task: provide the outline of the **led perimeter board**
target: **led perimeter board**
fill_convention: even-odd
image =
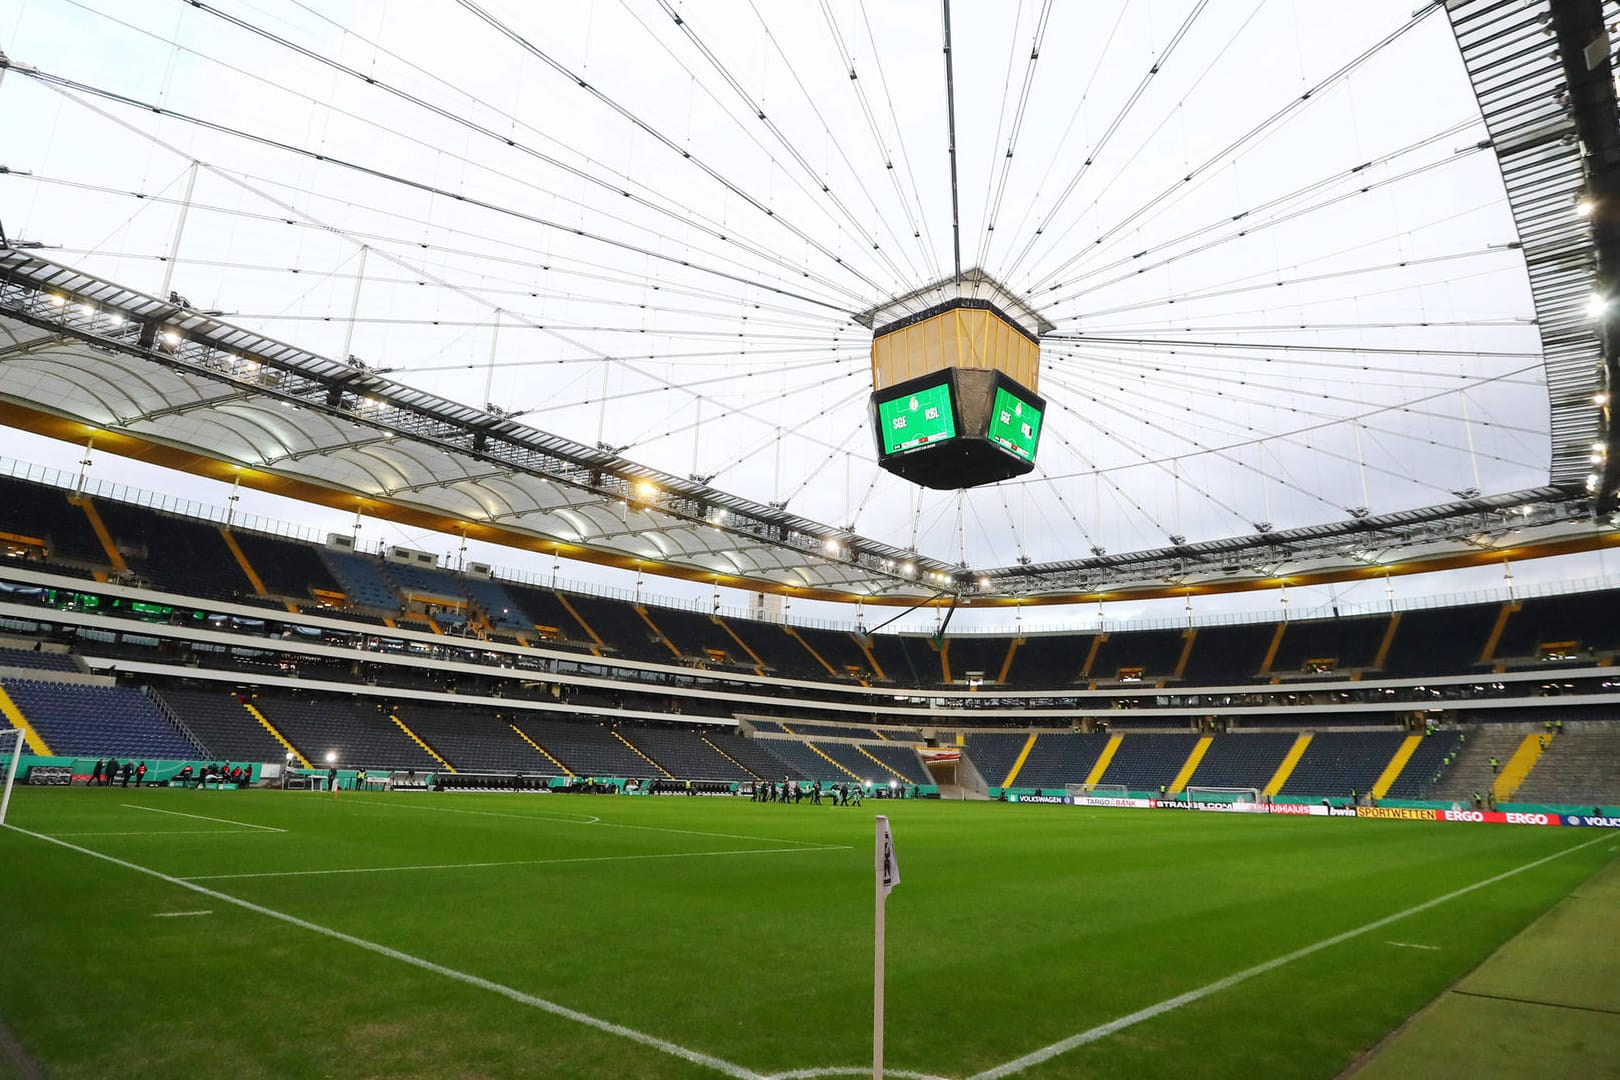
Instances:
[[[921,486],[942,490],[958,490],[993,483],[1032,471],[1046,402],[1004,373],[994,370],[953,367],[923,375],[875,392],[868,402],[879,466]]]

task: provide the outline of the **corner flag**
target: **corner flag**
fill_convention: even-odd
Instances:
[[[878,815],[875,820],[875,907],[873,1049],[873,1080],[883,1080],[883,1029],[885,942],[885,904],[887,895],[901,882],[894,851],[893,839],[887,816]]]
[[[885,898],[900,882],[900,877],[894,852],[893,839],[887,817],[879,815],[876,819],[876,824],[878,887]]]

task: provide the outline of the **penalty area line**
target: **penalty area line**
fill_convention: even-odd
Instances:
[[[1599,837],[1522,865],[1416,905],[1277,957],[1036,1050],[1004,1064],[974,1075],[968,1080],[1001,1080],[1084,1045],[1094,1042],[1137,1024],[1157,1017],[1323,950],[1444,904],[1463,896],[1605,841],[1608,837]]]
[[[138,804],[119,804],[124,807],[148,812],[178,816],[194,819],[238,826],[249,829],[275,833],[287,833],[286,829],[264,826],[256,824],[166,809],[145,806]]]
[[[832,845],[814,848],[789,848],[745,849],[608,856],[574,857],[528,860],[513,860],[444,864],[432,864],[263,872],[253,872],[187,876],[179,880],[194,881],[332,875],[526,866],[731,856],[785,854],[850,850],[847,845]]]
[[[355,947],[507,998],[518,1003],[605,1033],[614,1035],[738,1080],[765,1080],[762,1074],[717,1057],[570,1008],[526,992],[404,952],[118,858],[55,837],[7,824],[4,828],[161,880],[173,885]]]

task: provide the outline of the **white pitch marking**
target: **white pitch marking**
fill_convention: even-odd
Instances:
[[[1440,951],[1440,947],[1429,945],[1418,944],[1394,941],[1386,941],[1385,944],[1398,947],[1431,951]]]
[[[766,1080],[762,1075],[739,1065],[610,1021],[604,1020],[496,982],[333,929],[100,852],[6,823],[5,828],[87,855],[323,936],[502,996],[510,1000],[609,1034],[615,1035],[739,1080]]]
[[[228,835],[263,835],[255,829],[234,828],[234,829],[202,830],[111,831],[73,832],[51,834],[60,837],[141,836],[205,836]]]
[[[818,1080],[835,1077],[868,1077],[872,1075],[872,1069],[870,1065],[863,1067],[829,1067],[798,1069],[785,1072],[770,1074],[761,1080]],[[891,1069],[885,1066],[883,1076],[897,1080],[948,1080],[946,1078],[931,1074]]]
[[[204,909],[202,910],[155,913],[153,917],[166,918],[212,915],[212,909]]]
[[[1411,916],[1447,903],[1462,896],[1605,841],[1607,837],[1601,837],[1525,864],[1433,899],[1301,948],[1051,1044],[1006,1063],[974,1075],[968,1080],[1000,1080],[1071,1050],[1172,1011],[1302,958]]]
[[[391,808],[509,818],[520,820],[549,820],[575,824],[591,824],[606,828],[614,828],[719,838],[736,839],[807,846],[815,846],[814,842],[787,838],[725,833],[601,821],[600,817],[589,821],[533,815],[416,805],[408,803],[367,803],[362,805],[380,806]]]
[[[510,866],[528,866],[560,864],[746,855],[793,854],[838,850],[849,850],[848,846],[839,845],[813,848],[791,848],[749,849],[669,853],[478,862],[449,864],[434,864],[263,872],[188,876],[181,879],[187,881],[329,875],[431,870],[484,868]]]
[[[125,807],[145,811],[239,826],[244,828],[276,833],[286,833],[286,829],[278,828],[184,812],[134,804],[119,804]]]

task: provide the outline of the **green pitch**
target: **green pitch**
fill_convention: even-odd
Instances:
[[[890,814],[903,881],[888,902],[887,1061],[893,1074],[1031,1077],[1330,1078],[1609,861],[1620,838],[1594,830],[1443,825],[989,804],[869,803],[864,809],[761,805],[739,800],[535,796],[17,789],[8,824],[61,841],[0,829],[0,1017],[53,1077],[98,1077],[228,1068],[234,1076],[537,1076],[558,1078],[870,1075],[873,814]],[[1147,1018],[1103,1035],[1095,1028],[1168,1001]],[[1219,981],[1299,951],[1301,955],[1229,985]],[[1336,941],[1341,935],[1424,905],[1430,906]]]

